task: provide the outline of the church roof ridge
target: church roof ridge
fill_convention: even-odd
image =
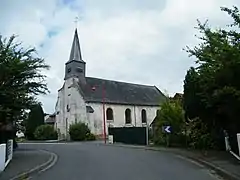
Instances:
[[[103,87],[104,88],[105,94],[105,102],[107,103],[118,104],[133,104],[138,105],[159,106],[166,98],[162,92],[155,86],[153,86],[123,82],[113,80],[109,80],[92,77],[86,77],[86,84],[81,84],[80,82],[79,86],[82,90],[83,91],[84,99],[88,102],[100,102],[100,104],[103,100],[102,93],[103,93],[102,89]],[[91,88],[96,87],[94,90]],[[102,88],[98,88],[98,87],[102,87]]]
[[[155,87],[158,88],[154,85],[148,85],[144,84],[134,83],[122,81],[108,79],[93,77],[85,77],[88,78],[95,79],[105,81],[109,81],[113,82],[126,84],[139,86],[150,87]]]

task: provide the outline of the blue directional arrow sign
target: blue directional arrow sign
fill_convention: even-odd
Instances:
[[[167,133],[171,133],[171,126],[165,126],[164,129],[165,132]]]

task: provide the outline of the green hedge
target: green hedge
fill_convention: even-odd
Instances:
[[[38,127],[37,128],[34,133],[34,137],[38,140],[56,140],[58,137],[57,131],[55,131],[53,126],[49,125],[42,125]]]
[[[72,141],[81,141],[90,140],[94,140],[96,139],[94,135],[90,132],[90,130],[86,124],[84,123],[78,122],[80,123],[77,123],[70,125],[69,131],[70,137]]]

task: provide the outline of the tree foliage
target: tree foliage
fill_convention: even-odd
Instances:
[[[29,111],[29,115],[26,121],[25,126],[26,130],[25,131],[25,136],[28,138],[26,139],[31,139],[31,140],[35,139],[34,133],[37,128],[38,127],[42,125],[44,125],[44,113],[40,103],[37,104],[32,107],[30,113]]]
[[[25,109],[29,109],[32,104],[36,102],[36,95],[45,94],[48,90],[45,81],[46,75],[41,74],[41,70],[50,68],[45,64],[44,60],[36,56],[36,52],[34,48],[26,49],[22,48],[20,43],[14,42],[15,36],[11,36],[8,40],[0,36],[0,100],[0,122],[2,123],[11,122],[18,119],[22,114]]]
[[[219,132],[225,129],[234,137],[240,129],[240,121],[237,119],[240,111],[240,82],[237,77],[240,77],[240,34],[239,30],[240,26],[240,14],[237,7],[233,7],[232,9],[226,8],[222,8],[220,9],[232,17],[233,23],[223,29],[214,29],[209,27],[207,22],[204,24],[198,21],[198,27],[197,27],[202,35],[200,38],[201,42],[198,46],[191,48],[187,47],[186,51],[188,52],[190,56],[195,56],[197,67],[189,69],[186,75],[184,83],[184,108],[188,117],[192,118],[199,117],[210,133],[215,133],[215,136],[220,136]]]
[[[167,144],[167,136],[169,136],[170,140],[170,144],[168,145],[172,145],[181,144],[183,139],[183,131],[185,123],[184,116],[184,112],[180,101],[176,100],[167,100],[161,105],[161,109],[157,115],[156,124],[156,128],[155,132],[154,137],[155,144]],[[171,126],[171,134],[166,134],[163,129],[164,126]]]
[[[43,125],[41,125],[37,127],[34,133],[34,137],[38,140],[56,140],[58,137],[57,131],[55,131],[53,126],[45,124]]]
[[[3,38],[0,34],[0,100],[0,130],[4,135],[4,132],[9,125],[13,127],[16,125],[18,120],[24,119],[24,113],[26,109],[30,109],[31,105],[36,104],[36,95],[44,94],[48,92],[47,86],[45,82],[46,76],[41,73],[41,70],[47,69],[50,67],[45,64],[44,60],[38,57],[34,48],[23,48],[20,43],[16,43],[15,36],[11,36],[9,39]],[[6,140],[3,140],[0,135],[0,142]],[[11,128],[15,131],[16,131],[16,128]]]

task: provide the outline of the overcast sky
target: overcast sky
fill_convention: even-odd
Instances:
[[[37,49],[39,56],[43,57],[52,68],[46,73],[48,77],[47,82],[51,93],[45,96],[38,97],[43,104],[45,112],[50,113],[54,112],[55,105],[57,98],[57,90],[63,85],[64,67],[64,63],[68,60],[75,27],[74,18],[77,16],[81,18],[77,26],[79,34],[82,53],[83,58],[87,64],[87,76],[144,84],[155,85],[162,91],[166,91],[171,95],[177,92],[183,92],[183,81],[187,69],[194,64],[194,59],[188,57],[188,54],[182,50],[186,45],[194,46],[198,42],[194,35],[198,32],[194,28],[196,25],[196,19],[204,20],[209,19],[211,26],[221,27],[231,19],[224,13],[219,10],[221,6],[233,7],[233,5],[240,6],[240,0],[125,0],[19,0],[0,0],[0,34],[8,37],[13,34],[19,35],[18,40],[23,42],[24,47],[34,46]]]

